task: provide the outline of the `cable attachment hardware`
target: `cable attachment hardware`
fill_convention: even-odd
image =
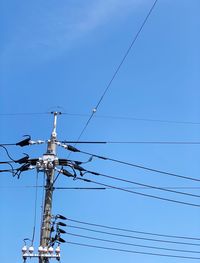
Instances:
[[[15,177],[17,175],[18,180],[19,179],[22,172],[35,169],[35,166],[30,165],[29,163],[26,163],[24,164],[20,167],[16,169],[16,171],[14,175]]]
[[[57,146],[63,147],[63,148],[73,152],[80,152],[80,150],[79,150],[73,146],[62,143],[57,141],[58,142],[55,142]]]
[[[29,143],[29,145],[44,144],[46,142],[42,140],[38,140],[34,141],[30,140]]]
[[[24,137],[28,137],[23,140],[17,143],[16,144],[16,145],[21,147],[28,146],[31,139],[31,136],[29,135],[24,135]]]
[[[36,164],[36,167],[39,173],[41,171],[46,171],[55,169],[56,165],[58,165],[59,161],[58,163],[58,158],[53,155],[49,154],[44,154],[43,157],[39,158],[39,159]]]
[[[40,246],[38,248],[38,253],[34,253],[34,249],[35,250],[33,246],[27,247],[29,246],[24,245],[22,248],[22,256],[25,263],[28,257],[29,258],[38,258],[47,260],[48,259],[52,259],[54,258],[60,261],[60,246],[59,243],[54,252],[54,248],[52,246],[48,247],[44,247]]]
[[[23,157],[17,160],[15,160],[15,163],[23,164],[28,162],[29,160],[29,155],[24,153],[25,157]]]
[[[40,144],[44,144],[46,142],[42,140],[39,140],[33,141],[32,142],[31,137],[30,135],[24,135],[24,137],[28,137],[23,140],[15,144],[18,146],[22,147],[32,145]]]
[[[71,177],[76,178],[76,174],[72,174],[66,170],[64,169],[56,169],[55,167],[55,170],[59,172],[60,173],[61,173],[66,176],[69,177]]]

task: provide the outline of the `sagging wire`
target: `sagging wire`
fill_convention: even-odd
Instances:
[[[8,165],[12,168],[10,170],[8,169],[0,170],[0,172],[10,172],[14,178],[15,174],[15,170],[12,164],[8,162],[6,162],[4,163]]]
[[[53,182],[53,187],[58,178],[61,172],[59,169],[58,173],[55,178]],[[63,165],[61,168],[62,171],[63,167]]]
[[[14,159],[10,161],[4,161],[0,162],[0,164],[16,163],[23,164],[23,163],[27,163],[29,160],[29,155],[25,153],[22,153],[26,156],[19,159],[15,160]]]
[[[74,177],[73,180],[76,180],[77,172],[76,174],[76,169],[79,170],[81,176],[83,176],[83,171],[84,171],[86,170],[79,165],[84,164],[85,164],[92,161],[93,157],[92,155],[87,161],[83,162],[71,160],[65,160],[67,159],[61,160],[63,159],[59,160],[59,164],[62,165],[61,170],[58,170],[58,173],[53,183],[53,186],[62,172],[60,171],[64,171],[64,172],[67,177],[67,172],[69,171],[63,170],[63,166],[67,166],[71,168],[73,172]],[[71,176],[70,172],[69,175],[70,176]]]
[[[15,161],[10,155],[6,147],[1,144],[0,143],[0,147],[2,147],[5,151],[7,155],[10,160],[15,162]]]
[[[27,171],[33,169],[35,169],[35,167],[30,165],[29,163],[26,163],[24,164],[20,167],[16,169],[18,171],[14,173],[16,174],[13,176],[17,176],[17,179],[19,179],[22,172]]]
[[[22,172],[25,171],[30,170],[28,169],[33,169],[34,167],[33,168],[29,162],[28,164],[29,159],[29,155],[24,153],[25,157],[23,157],[19,159],[16,160],[12,158],[7,149],[4,145],[0,144],[0,148],[1,146],[5,151],[8,157],[11,161],[0,162],[0,164],[8,164],[11,168],[11,170],[0,170],[2,171],[11,172],[13,177],[17,176],[18,180],[19,179]],[[10,163],[15,163],[21,164],[23,165],[18,168],[14,169],[13,165]],[[25,143],[25,141],[29,141],[30,139],[30,135],[27,139],[23,140],[23,142],[24,143],[20,142],[19,143],[15,145],[19,145],[18,144],[21,146],[20,144],[23,143],[21,144]]]
[[[18,168],[14,169],[15,168],[11,165],[13,164],[7,163],[11,168],[12,169],[8,169],[0,170],[0,172],[10,172],[14,178],[16,175],[18,180],[19,179],[22,172],[30,170],[35,168],[36,167],[32,166],[28,163],[23,164],[23,165]]]

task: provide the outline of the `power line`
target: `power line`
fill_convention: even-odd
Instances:
[[[74,144],[74,143],[79,144],[158,144],[175,145],[199,145],[200,143],[199,141],[78,141],[78,142],[74,140],[64,140],[59,142],[63,143],[67,143]],[[3,146],[15,146],[18,144],[14,143],[1,143],[0,145]]]
[[[166,123],[183,124],[196,125],[200,125],[200,122],[194,121],[187,121],[171,120],[161,119],[145,118],[129,117],[125,116],[107,115],[100,115],[96,114],[92,117],[99,118],[107,119],[126,120],[140,121],[151,122]],[[0,113],[0,116],[7,116],[5,117],[14,116],[26,116],[43,115],[47,115],[51,113],[49,112],[36,112],[28,113],[22,112],[20,113]],[[62,115],[78,117],[88,117],[91,115],[89,114],[74,113],[62,112]]]
[[[15,161],[10,155],[6,147],[5,146],[0,144],[0,148],[1,146],[5,151],[7,155],[10,160]]]
[[[171,120],[162,119],[144,118],[131,117],[126,116],[108,115],[103,115],[95,114],[94,117],[97,118],[109,119],[124,120],[137,121],[152,122],[174,124],[183,124],[196,125],[200,125],[200,122],[191,121],[187,121]],[[73,113],[61,113],[64,115],[78,117],[87,117],[91,116],[89,114]]]
[[[1,144],[1,146],[16,146],[16,144],[14,143],[5,143]]]
[[[170,145],[168,144],[181,145],[197,145],[195,144],[199,145],[200,143],[200,142],[196,141],[197,142],[187,141],[179,141],[181,142],[177,141],[129,141],[125,142],[121,141],[109,141],[105,143],[110,144],[165,144]]]
[[[117,116],[101,115],[95,115],[96,118],[102,118],[113,119],[130,120],[138,121],[153,122],[164,123],[181,124],[185,124],[200,125],[200,122],[184,121],[168,120],[160,119],[144,118],[129,117],[125,116]]]
[[[54,187],[55,190],[113,190],[109,187],[65,187],[57,186],[59,187]],[[31,188],[35,188],[36,186],[30,185],[26,185],[28,186],[0,186],[0,189],[10,189],[8,188],[15,189]],[[164,189],[184,189],[195,190],[199,190],[200,188],[200,187],[177,187],[167,186],[165,187],[161,187]],[[126,189],[138,189],[149,190],[152,188],[146,187],[125,187],[121,186],[121,188]],[[0,172],[12,172],[12,170],[0,170]],[[43,188],[43,186],[38,186],[36,187],[39,188]]]
[[[78,189],[86,189],[84,190],[91,189],[95,189],[100,190],[98,189],[105,190],[112,190],[111,188],[107,187],[98,187],[93,188],[89,187],[91,188],[85,187],[56,187],[54,188],[59,190]],[[196,190],[200,189],[200,187],[177,187],[168,186],[164,187],[161,188],[165,189],[185,189]],[[152,188],[146,187],[125,187],[121,186],[121,188],[126,189],[138,189],[149,190]],[[2,188],[1,185],[0,188]]]
[[[100,187],[102,188],[98,187],[55,187],[56,190],[106,190],[106,188],[104,187]]]
[[[57,186],[59,187],[54,187],[55,190],[113,190],[109,187],[65,187]],[[26,185],[28,186],[0,186],[0,189],[10,189],[8,188],[15,189],[32,188],[36,188],[36,186],[30,185]],[[182,189],[199,190],[200,188],[200,187],[174,187],[170,186],[168,187],[163,187],[161,188],[168,189]],[[146,187],[125,187],[121,186],[121,188],[126,189],[138,189],[149,190],[152,188]],[[0,170],[0,172],[12,172],[12,170]],[[37,186],[38,189],[39,188],[43,188],[43,186]]]
[[[69,150],[73,150],[71,151],[78,152],[95,157],[103,160],[107,160],[122,164],[134,167],[145,170],[158,173],[163,174],[180,178],[195,181],[200,182],[200,179],[185,176],[174,173],[169,172],[152,168],[141,165],[136,165],[138,164],[131,163],[124,161],[119,160],[107,157],[98,155],[84,151],[82,151],[78,149],[75,148],[75,151],[72,147],[72,149],[70,149],[70,147],[67,149]]]
[[[14,113],[0,113],[0,116],[13,116],[28,115],[28,116],[35,115],[46,115],[51,113],[49,112],[30,112],[24,113],[26,112],[22,112],[16,113],[18,112]]]
[[[146,118],[129,117],[125,116],[120,116],[102,115],[96,115],[96,114],[92,116],[96,118],[110,119],[123,120],[137,121],[148,122],[152,122],[174,124],[196,125],[200,125],[200,122],[194,121],[181,121],[160,119]],[[24,116],[30,116],[47,115],[52,113],[50,112],[36,112],[28,113],[22,112],[20,113],[0,113],[0,117],[6,116],[7,117],[11,116],[9,117]],[[72,113],[62,112],[62,116],[63,115],[78,117],[89,117],[90,115],[91,114]],[[12,145],[16,145],[14,144],[2,144],[6,146]]]
[[[71,140],[65,140],[60,142],[64,143],[68,143],[75,144],[73,143],[80,144],[156,144],[179,145],[199,145],[200,143],[200,142],[196,141],[192,142],[193,141],[78,141],[78,142]],[[5,145],[4,143],[3,145]]]
[[[120,231],[132,233],[134,233],[148,235],[163,237],[179,239],[183,239],[194,240],[200,241],[200,238],[184,236],[172,235],[161,234],[155,233],[150,232],[138,231],[135,230],[122,228],[110,226],[106,225],[98,224],[91,223],[83,221],[71,219],[72,218],[67,218],[67,220],[73,222],[86,225],[108,229]]]
[[[128,180],[119,178],[112,176],[107,175],[100,173],[96,173],[95,171],[95,173],[91,171],[86,171],[92,174],[99,175],[97,176],[102,176],[102,177],[116,180],[121,181],[128,183],[137,185],[153,189],[169,192],[179,194],[188,196],[195,197],[199,198],[200,196],[198,195],[182,192],[173,190],[160,187],[150,185],[146,184],[140,183],[133,181]]]
[[[188,253],[195,253],[199,254],[200,252],[200,251],[189,250],[177,249],[168,248],[152,246],[142,245],[132,243],[116,241],[115,240],[111,240],[100,238],[88,236],[77,234],[69,232],[66,232],[66,234],[77,237],[85,238],[87,239],[106,242],[122,245],[133,246],[138,247],[152,249],[161,250],[177,252]]]
[[[146,16],[144,20],[139,28],[139,29],[133,39],[130,45],[124,55],[121,61],[115,71],[112,77],[108,83],[103,93],[95,107],[92,112],[86,123],[81,132],[77,140],[77,143],[86,129],[90,122],[100,105],[102,101],[109,89],[111,85],[118,73],[124,62],[129,54],[131,50],[138,38],[143,28],[147,22],[147,21],[155,7],[158,0],[155,0],[149,11]]]
[[[200,258],[196,257],[183,256],[175,255],[163,254],[157,253],[145,252],[129,250],[115,248],[105,247],[101,246],[91,245],[80,243],[75,242],[67,241],[68,244],[71,244],[81,246],[93,248],[103,249],[106,250],[122,252],[132,253],[146,255],[156,256],[165,257],[175,258],[186,259],[199,260]]]
[[[0,173],[7,172],[13,173],[11,172],[14,170],[10,169],[3,169],[5,170],[0,170]]]
[[[184,205],[196,207],[200,208],[200,204],[190,203],[182,201],[180,201],[173,199],[166,198],[153,195],[137,192],[130,190],[115,186],[106,184],[104,183],[100,183],[92,180],[84,179],[80,177],[76,177],[76,179],[83,180],[81,181],[89,182],[102,186],[108,187],[119,190],[130,193],[143,196],[152,198],[165,201],[171,202]]]
[[[158,239],[143,237],[136,236],[130,235],[121,234],[117,233],[113,233],[105,231],[97,230],[84,227],[77,226],[71,225],[66,225],[69,227],[75,229],[77,229],[91,232],[96,233],[104,234],[113,236],[127,238],[141,240],[146,241],[157,242],[169,244],[183,245],[196,246],[200,246],[200,244],[186,242],[176,241],[168,240]]]

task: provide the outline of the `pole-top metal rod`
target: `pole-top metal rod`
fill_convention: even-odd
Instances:
[[[60,112],[52,112],[50,113],[54,115],[53,130],[51,135],[53,139],[56,139],[57,133],[56,134],[57,120],[57,116],[63,114]]]

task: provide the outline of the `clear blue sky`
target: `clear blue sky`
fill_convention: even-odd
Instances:
[[[52,115],[43,113],[58,109],[68,114],[60,116],[58,120],[58,140],[76,140],[91,113],[101,96],[118,65],[152,5],[153,0],[123,0],[29,1],[3,0],[0,4],[1,41],[0,46],[0,99],[1,143],[14,143],[22,139],[23,134],[30,134],[33,139],[49,139],[52,127]],[[83,135],[81,140],[124,141],[199,141],[200,125],[195,123],[200,122],[199,92],[200,46],[199,28],[200,24],[200,0],[159,0],[142,32]],[[199,222],[200,208],[181,205],[108,189],[109,190],[58,190],[54,192],[53,214],[59,213],[71,218],[88,222],[162,234],[199,237],[200,227]],[[31,171],[22,174],[19,181],[8,173],[1,173],[0,184],[1,246],[0,261],[5,263],[22,262],[21,251],[24,237],[32,238],[35,194],[35,188],[27,187],[35,185],[36,171]],[[192,177],[199,178],[199,163],[200,149],[199,145],[112,144],[99,145],[77,145],[80,149],[112,158]],[[173,258],[164,258],[81,247],[67,244],[62,244],[62,262],[109,262],[176,263],[193,261]],[[200,187],[199,183],[150,172],[101,160],[95,159],[85,168],[117,177],[162,187]],[[175,249],[198,250],[198,247],[161,244],[139,240],[120,238],[70,229],[68,231],[78,234],[143,245],[158,246]],[[191,256],[199,256],[193,253],[176,253],[105,243],[65,235],[65,239],[73,242],[140,251]],[[40,157],[46,150],[46,145],[23,148],[9,147],[10,154],[17,160],[26,152],[32,158]],[[177,195],[149,189],[137,189],[140,192],[193,203],[200,204],[199,198]],[[92,187],[97,185],[76,181],[60,176],[56,186],[69,187]],[[36,239],[34,246],[38,246],[41,210],[42,189],[38,190]],[[132,185],[85,174],[85,178],[121,187],[132,187]],[[135,120],[130,118],[192,122],[191,124]],[[89,157],[79,154],[72,154],[71,158],[84,161]],[[67,158],[68,152],[58,148],[58,157]],[[180,189],[178,190],[199,195],[199,189]],[[1,152],[1,161],[8,160],[2,148]],[[39,173],[39,185],[42,185],[43,176]],[[108,116],[128,118],[109,118]],[[24,113],[42,113],[37,115]],[[1,169],[9,168],[2,165]]]

